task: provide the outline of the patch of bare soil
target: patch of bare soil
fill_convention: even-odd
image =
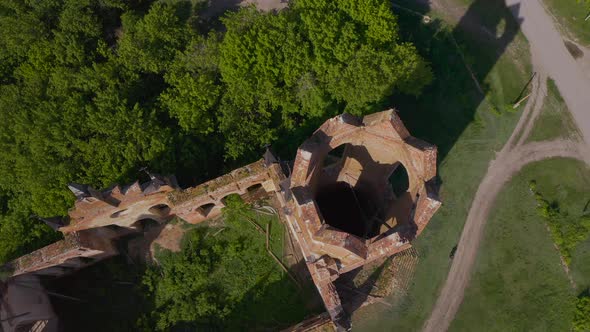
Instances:
[[[264,11],[279,10],[288,7],[288,0],[211,0],[208,7],[204,11],[202,14],[203,17],[208,18],[215,17],[223,15],[226,11],[230,11],[238,9],[239,7],[243,7],[253,5],[260,10]]]
[[[166,224],[161,231],[158,236],[152,243],[150,247],[150,251],[154,256],[156,244],[157,245],[162,248],[175,252],[180,252],[180,243],[184,234],[188,229],[184,228],[181,222],[175,222]]]

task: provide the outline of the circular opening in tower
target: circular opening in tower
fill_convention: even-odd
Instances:
[[[366,239],[371,238],[378,234],[383,214],[384,193],[387,186],[385,178],[389,174],[386,170],[394,166],[377,162],[366,148],[349,143],[345,143],[337,147],[328,153],[321,162],[322,168],[315,175],[313,182],[314,198],[325,223],[340,230]]]
[[[365,196],[346,182],[336,182],[322,186],[316,195],[316,201],[320,211],[326,223],[345,232],[364,238],[369,237],[369,231],[368,224],[370,216],[367,215],[367,204]]]

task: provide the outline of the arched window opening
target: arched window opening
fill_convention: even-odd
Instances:
[[[247,193],[251,194],[263,188],[262,184],[261,183],[257,183],[257,184],[252,185],[246,189]]]
[[[169,214],[170,213],[170,209],[168,205],[164,204],[157,204],[159,205],[152,206],[148,211],[153,214],[160,216],[165,216]]]
[[[204,216],[208,216],[215,207],[215,204],[213,203],[209,203],[203,205],[196,209]]]
[[[152,219],[147,218],[145,219],[141,219],[137,221],[132,226],[139,230],[144,232],[151,228],[160,226],[161,225],[157,221]]]
[[[349,144],[343,144],[333,149],[324,157],[322,165],[322,168],[324,168],[335,165],[335,164],[339,163],[344,155],[346,148]]]
[[[409,177],[406,168],[400,163],[398,163],[397,166],[390,176],[388,180],[392,190],[396,197],[399,197],[409,189]]]

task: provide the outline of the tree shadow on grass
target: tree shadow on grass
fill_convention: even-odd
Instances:
[[[394,7],[399,20],[400,31],[403,40],[411,42],[415,45],[421,55],[431,63],[434,79],[431,85],[426,88],[420,96],[395,95],[373,108],[375,112],[391,107],[398,109],[401,117],[411,134],[437,146],[438,150],[438,164],[446,158],[470,124],[477,120],[476,112],[484,105],[501,110],[495,114],[489,111],[489,116],[500,116],[509,103],[513,102],[521,92],[528,78],[519,73],[502,73],[502,91],[494,91],[497,87],[487,83],[495,67],[514,41],[519,31],[521,22],[516,20],[519,10],[518,6],[507,8],[503,0],[474,0],[454,27],[449,27],[442,21],[436,18],[427,24],[417,13],[428,14],[431,9],[425,0],[416,5],[415,0],[393,0],[394,5],[408,7],[412,12]],[[497,135],[493,128],[488,128],[492,135]],[[505,77],[514,77],[513,81]]]
[[[136,322],[144,312],[151,312],[153,303],[145,297],[140,286],[144,268],[140,265],[128,265],[123,256],[116,256],[67,276],[58,279],[48,280],[44,282],[46,288],[50,291],[79,299],[81,302],[66,298],[51,296],[52,306],[60,319],[61,331],[97,331],[123,332],[136,330]]]
[[[284,273],[281,279],[270,283],[265,278],[260,281],[246,293],[241,302],[235,306],[226,321],[226,330],[245,331],[274,331],[286,328],[303,320],[311,314],[320,313],[313,310],[309,310],[306,305],[306,296],[315,290],[309,287],[302,290],[298,289],[291,279]]]
[[[405,40],[412,41],[419,51],[431,64],[435,81],[417,98],[404,95],[395,95],[388,101],[400,111],[402,119],[412,134],[438,146],[439,160],[443,160],[462,134],[468,125],[474,121],[476,111],[482,103],[487,102],[499,109],[506,108],[499,101],[485,97],[492,95],[492,87],[483,82],[517,35],[520,24],[511,13],[519,14],[519,6],[507,8],[502,0],[474,0],[453,30],[446,28],[442,21],[436,19],[426,25],[421,17],[403,10],[395,10],[399,17],[400,30]],[[517,80],[513,86],[505,87],[511,99],[516,99],[523,85]],[[411,8],[421,13],[429,13],[429,6],[423,5]],[[410,1],[394,1],[394,3],[412,6]],[[470,70],[483,90],[479,91]]]

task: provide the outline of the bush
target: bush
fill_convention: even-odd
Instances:
[[[579,297],[576,302],[576,308],[575,312],[573,325],[574,331],[577,331],[581,332],[586,331],[590,331],[590,296],[587,290],[585,295]]]
[[[568,265],[571,261],[571,253],[579,243],[585,241],[590,234],[590,215],[572,216],[560,210],[557,202],[548,202],[541,193],[534,191],[534,195],[537,203],[537,211],[547,222],[554,242],[558,247],[561,255]],[[536,183],[532,181],[528,184],[531,189],[536,188]]]

